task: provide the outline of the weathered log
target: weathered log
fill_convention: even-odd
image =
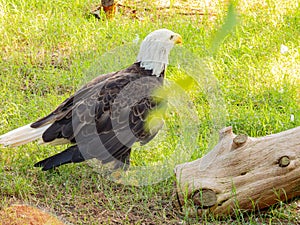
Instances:
[[[300,127],[288,130],[280,133],[258,138],[247,137],[246,135],[234,135],[230,126],[220,131],[219,143],[207,154],[201,158],[194,161],[175,166],[176,184],[176,190],[180,206],[187,208],[191,207],[189,211],[197,212],[200,216],[209,212],[215,215],[224,216],[235,213],[235,210],[254,210],[266,208],[280,201],[285,201],[300,195]]]

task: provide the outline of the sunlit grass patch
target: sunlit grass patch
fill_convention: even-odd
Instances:
[[[126,51],[124,46],[133,46],[136,39],[140,41],[150,32],[159,28],[168,28],[180,34],[184,40],[183,46],[171,52],[170,62],[167,77],[170,81],[178,81],[188,75],[206,75],[200,78],[200,89],[192,85],[186,90],[188,98],[194,105],[193,111],[199,119],[197,145],[189,158],[194,159],[201,156],[212,147],[209,143],[220,124],[233,126],[235,133],[245,133],[251,136],[262,136],[295,127],[300,125],[299,37],[300,11],[297,1],[235,1],[238,25],[222,39],[215,54],[211,54],[211,43],[221,26],[227,12],[227,3],[223,1],[183,1],[170,1],[170,7],[162,9],[154,8],[154,2],[123,1],[137,10],[137,18],[120,9],[114,20],[96,19],[88,12],[100,1],[70,1],[0,0],[0,134],[4,133],[12,129],[29,123],[47,114],[88,80],[104,72],[108,72],[126,67],[135,60],[134,49]],[[16,199],[42,206],[56,212],[75,224],[98,224],[102,222],[151,223],[162,224],[210,222],[215,224],[232,223],[241,224],[246,223],[299,222],[299,211],[296,203],[286,204],[282,202],[265,212],[253,213],[221,221],[207,217],[194,219],[182,216],[173,205],[173,182],[172,177],[158,184],[142,187],[122,186],[106,179],[84,163],[64,166],[55,171],[44,173],[32,166],[35,162],[63,150],[64,147],[39,146],[35,143],[13,149],[0,147],[0,208],[5,206]],[[181,114],[171,107],[165,120],[169,133],[163,134],[161,141],[155,139],[141,150],[137,145],[132,157],[132,167],[147,165],[157,166],[172,155],[178,143],[191,133],[181,134],[178,127]],[[177,64],[176,53],[187,63]],[[281,53],[281,44],[289,48],[285,53]],[[221,97],[221,102],[213,101],[214,96]],[[114,56],[125,59],[120,64]],[[206,57],[201,63],[194,58]],[[205,80],[208,76],[214,83]],[[199,71],[205,66],[204,72]],[[178,7],[182,3],[185,7]],[[212,83],[214,88],[210,89]]]

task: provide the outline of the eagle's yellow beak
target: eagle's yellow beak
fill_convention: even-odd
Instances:
[[[177,34],[175,39],[174,40],[174,44],[180,44],[180,46],[183,42],[182,37],[178,34]]]

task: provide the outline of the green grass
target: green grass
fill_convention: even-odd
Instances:
[[[211,136],[222,125],[232,126],[235,133],[245,133],[251,136],[262,136],[282,131],[300,125],[300,54],[300,10],[298,1],[245,1],[236,2],[239,25],[218,44],[218,51],[211,51],[212,41],[219,37],[218,32],[223,22],[227,7],[225,3],[212,2],[211,6],[202,9],[205,15],[197,15],[198,11],[174,7],[176,1],[172,1],[173,10],[156,10],[153,1],[131,3],[137,10],[138,19],[132,17],[127,9],[122,8],[114,20],[97,20],[88,13],[100,1],[18,0],[0,0],[0,130],[1,134],[35,120],[48,113],[83,84],[89,77],[124,67],[135,59],[133,41],[138,35],[141,40],[151,31],[165,27],[181,34],[184,40],[183,50],[178,48],[171,52],[176,60],[176,53],[184,52],[190,61],[194,60],[192,54],[204,60],[210,70],[207,74],[212,82],[217,82],[214,87],[222,92],[222,105],[211,107],[209,94],[205,88],[190,93],[199,117],[197,148],[191,152],[193,159],[203,155],[214,140]],[[35,143],[16,148],[0,148],[0,208],[15,202],[23,202],[44,208],[75,224],[123,223],[132,224],[166,224],[208,222],[215,224],[299,223],[300,219],[296,201],[288,204],[280,203],[263,212],[246,214],[237,214],[236,218],[227,218],[223,220],[216,220],[212,218],[189,218],[187,212],[180,213],[174,206],[173,186],[174,178],[170,178],[149,186],[136,187],[120,185],[110,181],[85,164],[63,166],[56,171],[44,173],[32,166],[36,162],[65,148],[61,147],[40,146]],[[176,144],[179,139],[176,124],[180,115],[169,115],[168,122],[174,132],[162,142],[154,144],[153,148],[134,152],[132,161],[134,166],[155,165],[171,155],[174,148],[166,144]],[[176,81],[176,63],[171,62],[168,77]],[[281,44],[288,46],[289,51],[284,54],[279,53]],[[193,65],[195,74],[201,65],[194,65],[190,62],[184,66]],[[120,56],[124,61],[116,62],[115,55]],[[224,114],[216,115],[219,108],[223,109]],[[190,13],[186,15],[180,14],[183,10]],[[145,11],[142,6],[146,6],[151,11]],[[119,50],[126,51],[126,57]],[[185,132],[181,137],[188,138]]]

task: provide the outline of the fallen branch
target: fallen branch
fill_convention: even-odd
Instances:
[[[175,169],[176,181],[177,181],[176,188],[179,204],[185,207],[192,207],[191,210],[197,209],[197,213],[201,215],[209,212],[221,216],[232,214],[237,210],[255,210],[268,207],[280,201],[285,201],[300,195],[300,127],[288,130],[280,133],[258,138],[252,138],[245,135],[236,135],[232,133],[232,128],[228,127],[221,130],[219,142],[208,154],[203,157],[192,162],[177,165]],[[189,206],[188,202],[193,202]]]

